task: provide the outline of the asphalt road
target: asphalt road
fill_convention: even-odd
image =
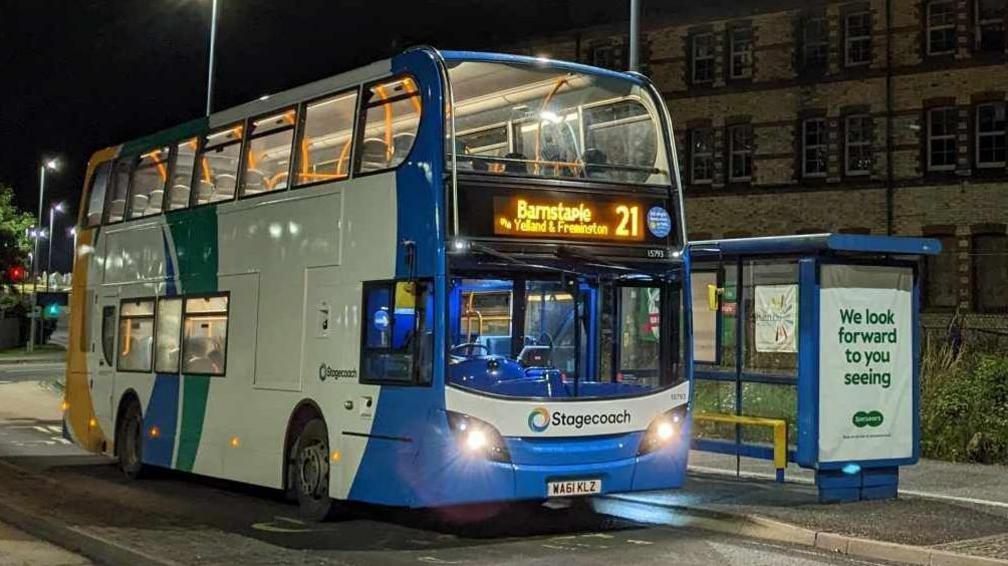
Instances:
[[[59,420],[51,414],[10,416],[10,409],[20,403],[4,391],[17,391],[24,395],[54,395],[41,388],[6,389],[0,386],[0,444],[0,497],[5,503],[42,514],[90,535],[172,563],[231,564],[309,563],[314,564],[550,564],[573,561],[585,564],[665,564],[770,565],[867,564],[871,563],[786,544],[772,544],[729,535],[677,527],[676,512],[649,504],[603,499],[565,509],[520,505],[412,511],[360,505],[352,506],[335,520],[318,526],[297,521],[296,508],[275,491],[160,470],[137,482],[126,481],[106,459],[85,454],[61,440]],[[1,368],[0,380],[28,382],[33,375],[47,375],[48,368],[24,366]]]
[[[0,364],[0,383],[30,381],[44,379],[57,378],[63,375],[66,369],[66,364],[63,362],[45,362],[47,363]]]

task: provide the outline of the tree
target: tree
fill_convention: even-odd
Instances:
[[[27,233],[28,229],[36,222],[33,214],[19,210],[14,201],[14,192],[10,187],[0,183],[0,267],[6,279],[12,268],[27,265],[28,255],[32,249],[32,242]]]

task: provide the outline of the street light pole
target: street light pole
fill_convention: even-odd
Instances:
[[[639,0],[630,0],[630,18],[629,41],[629,70],[635,72],[639,72]]]
[[[46,292],[51,291],[50,283],[51,273],[51,267],[52,247],[55,233],[54,224],[54,217],[56,212],[63,212],[63,207],[62,203],[58,203],[50,207],[49,230],[49,237],[47,259],[46,284]]]
[[[206,115],[210,116],[212,109],[213,85],[215,61],[216,34],[217,28],[218,4],[218,0],[212,0],[210,37],[207,87],[206,108]]]
[[[27,350],[29,353],[33,352],[35,343],[37,322],[36,317],[36,312],[38,304],[37,299],[37,282],[36,267],[38,264],[38,240],[41,233],[41,229],[36,229],[32,258],[31,274],[33,289],[32,295],[29,330],[30,328],[30,334],[27,345]],[[40,172],[39,203],[37,221],[41,224],[45,187],[46,169],[56,170],[58,162],[54,159],[45,160],[41,165]]]

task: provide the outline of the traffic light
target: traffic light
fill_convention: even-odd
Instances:
[[[8,275],[11,282],[15,283],[19,283],[23,281],[26,274],[25,269],[21,266],[17,265],[12,267],[8,270]]]
[[[60,304],[55,303],[44,306],[43,315],[44,318],[58,318],[61,309]]]

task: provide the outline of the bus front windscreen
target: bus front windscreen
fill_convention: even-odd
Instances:
[[[545,65],[526,65],[465,61],[449,63],[449,78],[453,88],[455,137],[454,156],[458,172],[557,178],[580,178],[600,182],[666,184],[670,181],[668,161],[659,131],[658,111],[644,88],[629,79],[570,72]],[[449,142],[447,148],[449,168],[452,163],[452,146]]]
[[[522,398],[606,398],[641,395],[676,384],[682,377],[679,349],[673,345],[679,318],[676,297],[680,294],[669,284],[655,281],[624,283],[538,275],[495,279],[461,277],[452,279],[449,336],[450,347],[447,384],[491,395]]]

